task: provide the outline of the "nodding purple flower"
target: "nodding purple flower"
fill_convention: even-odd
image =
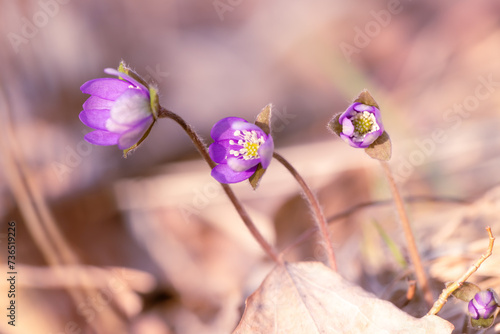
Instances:
[[[494,313],[499,305],[497,304],[493,290],[488,289],[488,290],[478,292],[469,302],[468,307],[468,311],[471,317],[476,320],[481,319],[487,319],[491,317]]]
[[[266,169],[269,165],[273,156],[274,146],[273,138],[265,133],[261,128],[241,118],[233,117],[229,117],[221,120],[214,125],[211,131],[211,136],[215,142],[210,145],[209,150],[210,157],[218,165],[213,168],[211,175],[218,181],[222,183],[236,183],[247,179],[254,174],[258,167],[259,163]]]
[[[152,101],[152,95],[157,93],[153,87],[147,87],[131,76],[111,68],[106,68],[105,73],[119,77],[117,78],[103,78],[91,80],[81,86],[81,92],[92,95],[85,102],[79,117],[82,122],[95,130],[85,135],[85,140],[96,145],[118,145],[118,149],[127,150],[141,142],[149,131],[156,119],[157,111],[155,105]],[[155,94],[154,100],[157,101]]]
[[[339,122],[342,126],[342,132],[339,134],[341,138],[351,146],[357,148],[365,148],[369,146],[385,131],[381,119],[381,115],[379,109],[373,106],[367,105],[357,102],[355,102],[349,106],[345,112],[339,117]]]

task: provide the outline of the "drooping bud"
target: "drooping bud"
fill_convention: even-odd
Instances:
[[[118,78],[102,78],[89,81],[81,86],[81,92],[91,95],[83,105],[83,110],[79,116],[82,123],[96,130],[85,135],[85,140],[96,145],[117,145],[123,152],[125,157],[139,145],[148,135],[158,116],[159,106],[157,89],[152,85],[148,85],[143,79],[122,63],[117,70],[108,68],[104,72]]]
[[[493,323],[498,312],[498,297],[492,288],[487,290],[478,292],[469,302],[468,307],[468,312],[471,317],[471,323],[473,327],[478,328],[486,328],[490,327]]]

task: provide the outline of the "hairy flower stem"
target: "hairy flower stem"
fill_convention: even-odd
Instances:
[[[220,183],[226,194],[229,198],[245,224],[251,233],[269,257],[275,262],[279,264],[283,262],[282,261],[275,250],[271,246],[264,238],[258,230],[248,214],[232,190],[229,185]],[[160,106],[159,118],[170,118],[180,125],[188,135],[203,158],[211,168],[215,167],[216,165],[212,160],[204,143],[197,133],[178,115],[161,107]]]
[[[421,288],[426,302],[431,307],[434,299],[428,283],[427,275],[423,267],[422,263],[416,244],[415,240],[403,202],[402,198],[395,182],[391,169],[387,162],[380,161],[386,175],[396,207],[403,229],[405,237],[410,258],[415,270],[417,281]]]
[[[316,223],[321,234],[324,240],[324,244],[326,248],[328,259],[329,264],[332,269],[336,271],[337,269],[336,261],[335,256],[328,229],[328,225],[322,210],[316,197],[300,174],[297,171],[289,162],[280,155],[274,151],[273,157],[281,163],[294,177],[301,187],[313,211]]]

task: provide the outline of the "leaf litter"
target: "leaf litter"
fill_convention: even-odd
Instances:
[[[415,318],[400,310],[388,301],[381,300],[357,286],[345,280],[320,262],[298,262],[278,265],[267,277],[259,288],[247,299],[245,312],[238,326],[232,334],[259,333],[343,333],[347,334],[364,333],[434,333],[439,334],[452,333],[453,325],[440,317],[434,316],[426,316],[422,318]]]

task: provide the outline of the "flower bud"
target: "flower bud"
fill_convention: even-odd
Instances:
[[[355,148],[363,148],[368,155],[372,158],[383,161],[388,161],[391,156],[392,147],[389,135],[384,129],[382,122],[380,109],[378,105],[367,90],[363,90],[353,102],[345,111],[334,116],[328,124],[328,128],[351,146]]]
[[[95,130],[85,135],[85,140],[96,145],[116,145],[123,150],[125,156],[139,145],[148,135],[158,116],[159,107],[157,90],[154,86],[149,85],[134,72],[129,69],[122,63],[118,70],[106,68],[105,73],[116,76],[118,78],[100,78],[89,81],[81,86],[81,92],[91,95],[84,104],[79,117],[82,122]]]
[[[357,102],[355,102],[349,106],[345,112],[339,117],[339,122],[342,126],[342,132],[340,133],[340,137],[351,146],[357,148],[365,148],[369,146],[385,131],[382,123],[379,109],[374,106],[367,105]]]
[[[468,311],[472,319],[478,320],[479,319],[487,319],[493,316],[499,305],[497,303],[495,293],[491,288],[487,290],[478,292],[469,302],[468,307]]]

